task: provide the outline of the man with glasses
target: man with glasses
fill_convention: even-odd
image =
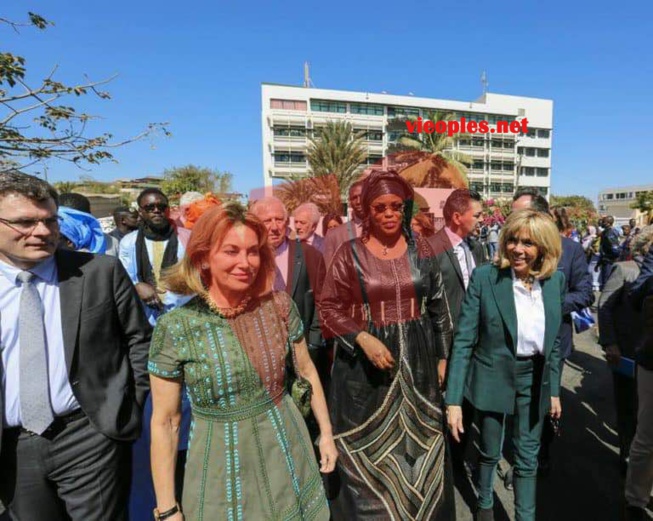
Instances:
[[[59,249],[58,194],[49,184],[35,177],[16,172],[5,172],[0,174],[0,402],[2,425],[0,433],[0,507],[6,507],[10,519],[31,520],[55,520],[126,519],[129,467],[129,443],[138,437],[141,427],[141,411],[148,389],[147,360],[151,331],[132,285],[121,264],[115,258]]]

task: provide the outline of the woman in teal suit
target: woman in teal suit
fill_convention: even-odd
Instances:
[[[474,271],[462,306],[450,360],[446,396],[448,425],[455,440],[463,431],[462,402],[464,396],[478,409],[481,432],[477,521],[493,520],[493,478],[501,453],[506,415],[513,415],[515,455],[514,478],[516,521],[535,520],[535,506],[537,462],[542,425],[547,412],[555,419],[561,416],[560,395],[559,345],[556,339],[561,321],[561,308],[564,298],[564,275],[556,269],[561,253],[561,239],[555,224],[547,215],[531,210],[523,210],[510,214],[501,233],[498,259],[494,264],[480,267]]]

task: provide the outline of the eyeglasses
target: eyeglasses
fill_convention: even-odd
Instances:
[[[157,209],[162,212],[164,212],[168,210],[169,206],[167,203],[152,203],[140,207],[147,212],[152,212],[156,209]]]
[[[25,236],[28,236],[32,234],[40,222],[43,224],[49,229],[55,228],[58,224],[58,216],[51,216],[51,217],[39,219],[17,219],[15,220],[0,218],[0,222],[17,232]]]
[[[399,213],[403,212],[404,207],[404,203],[390,203],[389,205],[385,204],[380,204],[372,205],[371,207],[374,211],[374,212],[378,214],[385,213],[389,207],[392,212]]]

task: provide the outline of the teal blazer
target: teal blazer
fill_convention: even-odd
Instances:
[[[447,385],[445,404],[450,405],[460,405],[465,397],[478,409],[483,411],[513,414],[515,405],[515,374],[517,334],[517,317],[515,308],[512,277],[510,268],[500,269],[493,265],[484,265],[474,270],[461,309],[448,368]],[[549,411],[551,396],[558,397],[560,392],[560,345],[557,337],[561,322],[565,290],[565,278],[559,270],[549,278],[541,281],[545,318],[544,356],[545,358],[544,373],[541,381],[540,412]]]

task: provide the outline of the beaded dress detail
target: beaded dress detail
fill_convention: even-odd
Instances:
[[[197,298],[163,316],[156,325],[150,351],[149,372],[163,378],[184,378],[192,406],[192,425],[182,504],[187,519],[200,520],[328,520],[329,512],[321,478],[304,420],[285,390],[286,362],[289,346],[303,335],[302,321],[288,294],[276,293],[249,302],[246,309],[233,318],[226,318],[212,311],[203,299]]]

